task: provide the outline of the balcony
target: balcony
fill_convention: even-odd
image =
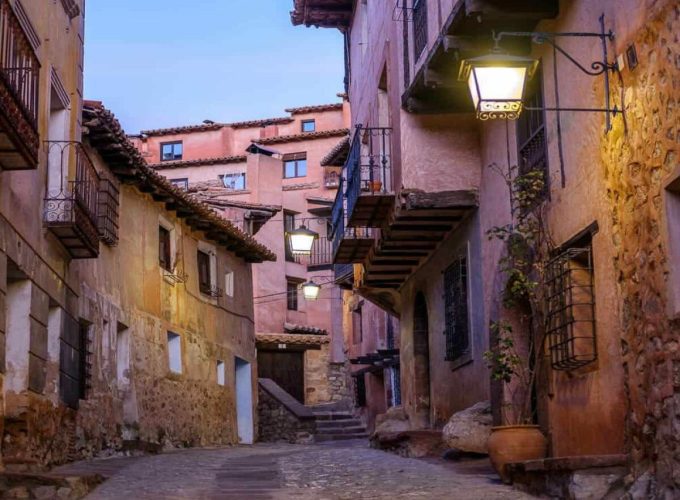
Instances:
[[[39,149],[38,117],[39,74],[40,64],[28,37],[7,0],[0,0],[0,167],[5,170],[37,169]]]
[[[394,194],[392,186],[391,139],[391,129],[382,127],[371,127],[365,128],[358,124],[355,131],[347,161],[344,168],[347,177],[346,202],[346,226],[351,227],[380,227],[385,220],[394,203]]]
[[[90,159],[79,142],[68,141],[48,141],[46,145],[48,160],[48,187],[44,208],[44,224],[62,243],[72,258],[76,259],[97,257],[99,252],[98,204],[101,181]]]
[[[344,183],[341,178],[340,186],[332,209],[332,248],[333,262],[336,264],[351,264],[355,262],[360,262],[366,257],[373,246],[374,242],[372,231],[370,228],[362,227],[347,227],[344,206],[346,202],[342,192]]]
[[[332,245],[330,240],[326,237],[319,237],[314,242],[312,247],[311,254],[307,259],[307,264],[308,270],[315,270],[330,269],[333,262]]]

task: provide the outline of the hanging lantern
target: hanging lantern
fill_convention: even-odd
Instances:
[[[314,241],[320,236],[315,232],[308,229],[303,225],[299,228],[288,232],[286,234],[289,241],[289,248],[292,254],[299,255],[311,255],[311,252]]]
[[[466,81],[469,89],[478,119],[482,120],[497,119],[517,119],[522,111],[523,104],[522,100],[526,83],[533,75],[538,64],[537,60],[523,57],[494,53],[489,55],[463,60],[459,75],[459,81]]]
[[[302,285],[302,289],[303,295],[306,300],[316,300],[319,295],[321,287],[312,280],[310,280]]]

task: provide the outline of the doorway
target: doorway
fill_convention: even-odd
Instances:
[[[253,417],[253,404],[251,363],[235,356],[235,381],[236,407],[238,438],[239,443],[246,444],[252,444],[254,440]]]
[[[258,377],[271,379],[289,394],[302,404],[305,404],[304,381],[304,351],[258,351]]]
[[[415,381],[415,405],[416,425],[420,428],[428,428],[430,425],[430,383],[429,330],[428,313],[426,299],[420,291],[416,296],[414,305],[413,328],[414,361]]]

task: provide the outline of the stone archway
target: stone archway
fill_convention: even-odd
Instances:
[[[426,299],[422,292],[418,292],[415,299],[413,317],[413,332],[414,366],[415,377],[414,384],[415,408],[415,419],[414,423],[417,428],[428,428],[430,425],[430,371],[429,338],[428,312]]]

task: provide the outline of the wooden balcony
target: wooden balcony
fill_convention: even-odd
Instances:
[[[425,60],[411,79],[402,97],[402,106],[411,113],[472,112],[473,106],[466,83],[457,81],[461,62],[465,58],[479,56],[488,53],[493,46],[492,31],[532,31],[541,20],[555,18],[559,12],[559,0],[460,0],[455,2],[434,45],[425,49],[427,53]],[[530,39],[508,38],[502,41],[501,48],[512,53],[525,55],[530,52]]]
[[[388,128],[376,127],[364,127],[360,125],[356,127],[349,154],[344,170],[347,180],[346,187],[346,227],[380,227],[384,222],[392,209],[395,196],[392,185],[391,138],[392,129]]]
[[[44,224],[60,241],[73,259],[98,257],[99,249],[98,207],[101,181],[90,159],[79,142],[68,141],[51,141],[46,143],[48,162],[48,188],[44,206]]]
[[[28,37],[7,0],[0,0],[0,167],[5,170],[37,169],[39,150],[38,117],[39,75],[40,64]]]

